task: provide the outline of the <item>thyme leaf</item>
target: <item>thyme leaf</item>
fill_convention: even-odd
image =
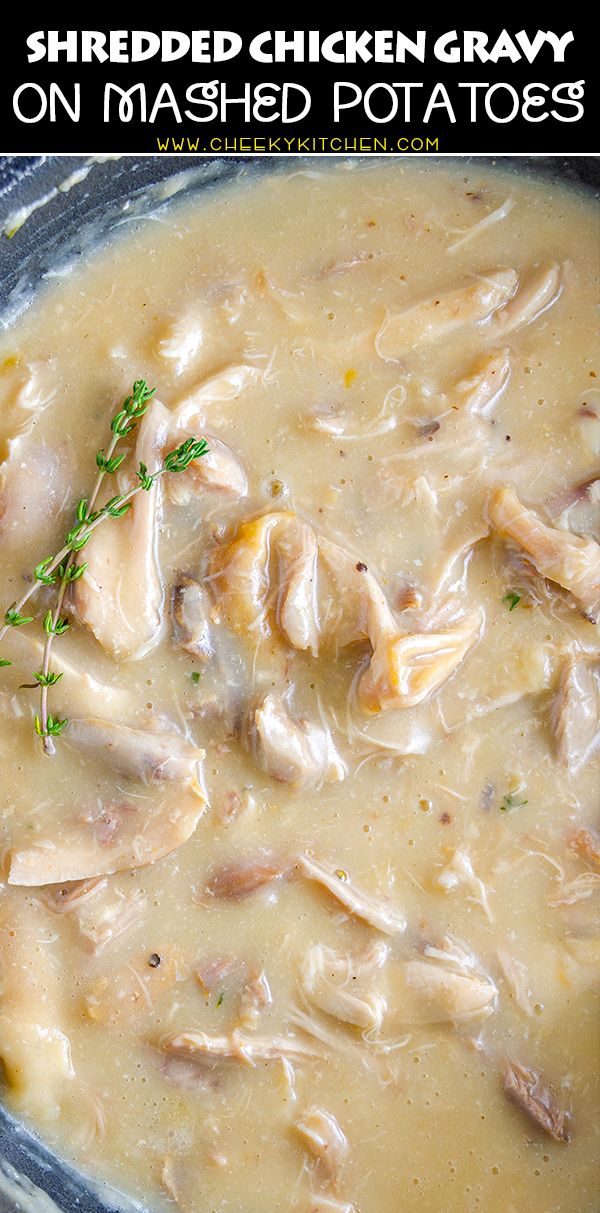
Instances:
[[[521,595],[513,591],[511,591],[503,597],[502,601],[508,605],[509,612],[513,611],[521,600]]]
[[[504,796],[500,806],[500,811],[506,812],[527,805],[529,801],[526,799],[520,800],[510,793]]]
[[[15,627],[23,626],[33,621],[33,616],[24,616],[20,614],[16,604],[6,610],[4,618],[6,626]]]

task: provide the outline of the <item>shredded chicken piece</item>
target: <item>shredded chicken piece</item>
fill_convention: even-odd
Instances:
[[[552,907],[568,906],[589,898],[595,893],[600,891],[600,872],[586,871],[568,881],[563,880],[559,892],[547,903]]]
[[[44,441],[32,439],[21,452],[20,448],[2,465],[0,460],[0,535],[3,549],[12,548],[14,552],[22,547],[23,533],[44,534],[50,519],[56,524],[62,512],[69,504],[69,495],[65,493],[65,483],[69,477],[68,456],[63,447],[48,446]]]
[[[160,1176],[162,1187],[169,1197],[180,1207],[182,1208],[180,1194],[175,1172],[175,1162],[172,1154],[168,1153],[162,1157]]]
[[[99,720],[71,721],[71,741],[81,745],[124,777],[147,784],[178,784],[176,798],[172,797],[167,806],[150,802],[150,809],[140,809],[138,800],[100,806],[90,811],[81,811],[76,828],[56,837],[38,840],[30,846],[13,849],[10,854],[9,883],[21,885],[43,885],[90,879],[154,863],[180,846],[190,838],[206,806],[198,765],[205,754],[172,733],[147,733]]]
[[[178,793],[175,803],[168,806],[155,806],[149,811],[138,809],[138,802],[125,802],[103,807],[57,837],[41,839],[28,846],[13,848],[9,855],[8,883],[14,885],[39,886],[91,879],[95,877],[143,867],[155,863],[188,841],[205,809],[205,800],[200,792],[187,785]]]
[[[135,497],[127,514],[112,525],[105,524],[94,532],[85,550],[87,565],[86,573],[72,585],[72,603],[77,619],[91,631],[104,649],[118,661],[140,658],[150,651],[159,640],[163,613],[163,589],[156,549],[162,480],[157,480],[149,491],[140,493]],[[135,467],[141,462],[152,472],[161,464],[168,437],[168,415],[166,409],[155,400],[140,424],[134,457]]]
[[[45,889],[41,899],[48,908],[57,914],[62,914],[74,912],[78,912],[83,905],[96,896],[107,887],[107,877],[99,876],[92,879],[69,882]]]
[[[561,670],[558,689],[553,699],[550,710],[550,721],[553,734],[557,760],[574,774],[583,767],[600,743],[600,664],[581,655],[566,658]]]
[[[523,286],[519,284],[519,289],[514,297],[493,316],[490,328],[501,336],[527,325],[536,319],[557,300],[562,290],[562,278],[560,266],[554,263],[549,266],[537,268]]]
[[[500,567],[507,590],[519,592],[524,606],[532,607],[545,606],[554,618],[567,618],[577,611],[577,603],[569,592],[540,574],[533,560],[514,542],[507,540],[501,543]]]
[[[593,538],[600,539],[600,474],[595,474],[573,485],[569,485],[546,501],[545,509],[550,521],[561,529],[571,530],[581,535],[588,535]]]
[[[398,999],[398,1014],[404,1022],[450,1022],[457,1026],[485,1020],[494,1012],[497,996],[497,988],[489,976],[484,973],[473,956],[453,940],[446,938],[441,949],[428,945],[424,948],[424,959],[412,960],[402,963],[399,968],[403,986]]]
[[[212,404],[230,401],[236,399],[248,388],[256,384],[262,377],[262,371],[256,367],[246,364],[226,366],[223,370],[203,381],[189,391],[177,403],[175,413],[178,427],[184,429],[195,423],[203,430],[205,423],[206,411]]]
[[[543,1081],[540,1071],[526,1068],[512,1058],[505,1058],[503,1070],[503,1080],[504,1090],[510,1100],[516,1104],[536,1125],[559,1142],[569,1142],[571,1134],[571,1114],[559,1104],[551,1090]]]
[[[206,962],[196,968],[196,976],[203,991],[207,994],[211,993],[222,985],[232,974],[240,972],[244,968],[243,963],[239,958],[233,955],[224,955]]]
[[[336,259],[326,264],[314,275],[317,280],[326,279],[344,274],[350,270],[371,261],[374,255],[365,250],[357,250],[354,254],[343,259]]]
[[[364,707],[372,712],[392,707],[413,707],[432,695],[456,670],[481,636],[484,619],[483,610],[474,610],[443,630],[381,638],[374,652],[368,669],[362,677],[359,686],[359,694]]]
[[[69,742],[81,747],[122,777],[148,785],[179,784],[176,802],[140,810],[138,801],[102,806],[91,812],[82,812],[77,829],[55,839],[49,838],[11,852],[8,881],[12,884],[43,885],[88,879],[154,863],[187,841],[193,832],[206,804],[200,777],[200,763],[205,753],[170,731],[151,733],[112,724],[108,721],[90,718],[70,721]]]
[[[215,870],[210,876],[206,884],[206,893],[210,896],[222,899],[241,901],[266,885],[285,876],[290,871],[290,866],[274,856],[262,853],[250,862],[233,861]]]
[[[508,384],[510,373],[510,352],[508,348],[483,355],[478,359],[468,376],[457,384],[452,394],[453,404],[462,412],[487,416]]]
[[[336,600],[337,618],[328,626],[338,646],[343,647],[361,640],[369,640],[374,650],[377,646],[378,637],[396,633],[398,629],[384,593],[375,576],[363,565],[359,568],[355,557],[337,545],[320,537],[318,550],[335,581],[338,596]]]
[[[600,836],[591,830],[582,828],[575,831],[569,842],[571,849],[593,868],[600,873]]]
[[[181,648],[203,661],[207,661],[213,653],[209,620],[209,602],[207,593],[197,579],[184,573],[178,579],[172,590],[171,607],[175,639]]]
[[[100,904],[87,902],[78,906],[76,913],[80,934],[90,943],[94,955],[99,955],[111,944],[130,930],[143,914],[148,904],[147,898],[137,891],[127,895],[117,892],[113,898]]]
[[[254,969],[249,973],[241,994],[241,1002],[240,1021],[242,1026],[246,1027],[255,1025],[261,1014],[266,1008],[272,1005],[273,999],[268,979],[264,969]],[[286,1058],[282,1058],[283,1066],[290,1065]]]
[[[320,433],[325,433],[337,441],[348,442],[355,442],[378,437],[395,429],[398,423],[398,411],[406,400],[407,392],[403,384],[399,383],[387,391],[378,414],[370,419],[357,418],[355,412],[345,412],[335,409],[320,409],[311,413],[307,420],[310,427]]]
[[[433,605],[440,601],[444,595],[454,595],[467,590],[467,571],[476,546],[484,538],[489,535],[489,525],[482,520],[476,527],[471,528],[464,535],[457,528],[456,541],[453,535],[454,527],[446,531],[441,540],[442,552],[440,559],[432,566],[430,581],[431,588],[430,599]]]
[[[40,947],[39,940],[44,938],[45,912],[41,906],[22,899],[3,904],[0,920],[0,961],[2,981],[0,993],[0,1056],[4,1079],[9,1090],[13,1108],[47,1124],[58,1121],[63,1100],[75,1077],[69,1038],[56,1024],[64,1022],[60,974],[52,962],[51,948]]]
[[[288,1017],[288,1022],[295,1028],[299,1029],[311,1038],[320,1042],[328,1051],[332,1051],[347,1060],[353,1066],[360,1065],[371,1072],[380,1075],[382,1069],[380,1064],[379,1057],[373,1057],[373,1050],[360,1038],[341,1032],[313,1014],[309,1014],[297,1007],[292,1007]]]
[[[44,382],[42,364],[23,364],[19,357],[5,360],[0,371],[0,467],[12,459],[21,445],[21,440],[30,433],[39,415],[46,409],[56,394],[56,388],[47,386]]]
[[[361,705],[371,712],[400,707],[411,707],[421,702],[440,687],[458,667],[480,636],[483,624],[482,611],[473,611],[446,629],[427,633],[403,633],[396,622],[381,588],[373,575],[358,568],[355,560],[342,549],[327,541],[320,539],[319,548],[339,585],[342,616],[334,626],[335,637],[340,647],[367,638],[373,649],[371,660],[359,682],[358,693]]]
[[[321,944],[314,944],[306,953],[300,969],[300,983],[303,994],[317,1008],[337,1019],[365,1030],[379,1030],[386,1008],[386,1000],[379,989],[374,988],[374,972],[381,969],[387,957],[388,951],[386,944],[378,944],[360,957],[339,953]],[[369,977],[368,988],[364,978],[368,973]]]
[[[253,1067],[256,1062],[279,1061],[282,1057],[294,1060],[306,1059],[319,1055],[315,1049],[293,1038],[275,1036],[265,1037],[245,1035],[238,1031],[233,1031],[227,1036],[210,1036],[202,1032],[189,1031],[163,1037],[159,1046],[168,1053],[195,1058],[199,1061],[214,1061],[235,1060]]]
[[[159,358],[173,363],[173,368],[176,376],[180,376],[195,360],[203,345],[203,325],[200,316],[196,313],[189,312],[182,315],[168,324],[157,342],[156,353]]]
[[[576,421],[580,435],[586,447],[596,456],[600,455],[600,405],[595,401],[595,408],[587,403],[582,404],[578,410],[576,416]]]
[[[230,446],[212,434],[206,434],[208,449],[200,459],[192,461],[184,473],[167,477],[165,481],[165,491],[169,500],[177,505],[183,505],[190,501],[193,496],[198,496],[206,489],[216,490],[229,494],[237,499],[247,496],[248,484],[246,473],[242,464]],[[171,444],[178,444],[188,437],[198,437],[200,429],[199,424],[184,427],[173,425]]]
[[[593,617],[600,607],[600,546],[595,541],[548,526],[541,522],[531,510],[523,506],[513,488],[506,486],[495,488],[488,502],[488,512],[491,523],[500,535],[519,544],[531,558],[540,574],[556,582],[571,593],[587,614]]]
[[[314,531],[291,511],[269,513],[241,525],[235,539],[229,544],[214,551],[211,568],[211,576],[220,614],[234,630],[242,633],[258,628],[266,635],[271,632],[268,616],[272,598],[276,601],[276,621],[292,647],[316,653],[318,646],[318,626],[316,610],[316,580],[317,546]],[[272,587],[269,567],[271,555],[278,563],[278,574]]]
[[[517,286],[518,276],[514,269],[497,269],[487,274],[477,275],[471,282],[440,293],[399,312],[388,312],[376,336],[375,345],[378,356],[387,361],[395,361],[402,358],[417,346],[430,345],[448,338],[463,327],[487,320],[494,312],[511,298]]]
[[[350,913],[385,933],[390,935],[403,932],[406,927],[406,920],[403,914],[395,907],[381,898],[367,893],[353,884],[349,875],[344,869],[317,861],[302,853],[297,859],[305,876],[321,885]]]
[[[506,947],[497,947],[497,956],[504,976],[516,1004],[530,1018],[533,1014],[533,998],[530,986],[529,974],[524,964],[513,956]]]
[[[452,255],[490,227],[506,218],[512,210],[515,204],[514,200],[510,195],[503,203],[491,212],[486,215],[478,222],[470,227],[459,236],[446,250],[448,254]]]
[[[296,720],[291,715],[284,695],[269,693],[263,697],[252,711],[249,725],[244,731],[244,741],[260,767],[276,780],[300,788],[319,786],[324,782],[337,782],[345,778],[346,768],[336,750],[329,729],[303,718]]]
[[[309,1200],[309,1213],[356,1213],[355,1206],[351,1203],[326,1194],[313,1194]]]
[[[70,744],[82,749],[107,765],[122,777],[147,785],[174,782],[191,785],[200,794],[198,767],[204,756],[204,752],[183,739],[175,732],[166,730],[151,732],[115,724],[100,718],[83,718],[70,721],[67,737]]]
[[[307,1109],[295,1125],[306,1146],[318,1161],[330,1182],[335,1183],[339,1180],[340,1174],[349,1152],[349,1143],[336,1118],[329,1112],[316,1106]]]
[[[447,891],[462,885],[471,891],[467,899],[475,902],[481,906],[489,922],[493,922],[494,918],[489,905],[485,883],[475,874],[470,857],[464,849],[460,848],[455,850],[450,861],[435,879],[435,884]]]

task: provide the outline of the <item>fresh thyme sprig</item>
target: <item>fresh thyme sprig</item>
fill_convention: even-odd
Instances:
[[[35,731],[42,739],[44,751],[50,755],[54,753],[53,737],[61,734],[67,722],[52,718],[48,713],[48,691],[57,679],[50,671],[50,656],[54,637],[63,634],[69,627],[68,621],[60,618],[67,587],[83,575],[88,564],[76,564],[76,556],[85,544],[81,539],[82,529],[95,517],[94,508],[106,476],[114,474],[121,465],[127,452],[115,455],[115,449],[120,440],[131,432],[145,414],[156,389],[149,389],[144,379],[134,381],[133,389],[111,421],[111,439],[106,453],[101,448],[96,455],[97,477],[89,500],[81,498],[77,507],[77,522],[65,537],[71,551],[56,568],[60,584],[54,612],[48,611],[44,621],[45,637],[41,673],[35,675],[40,687],[40,709],[35,718]],[[43,584],[55,584],[56,578],[47,561],[36,567],[36,577]]]
[[[116,456],[114,452],[120,439],[128,435],[137,423],[143,417],[156,390],[148,389],[145,379],[135,380],[131,395],[126,398],[113,418],[110,426],[112,437],[107,451],[99,450],[96,455],[98,474],[89,503],[88,513],[92,512],[105,476],[116,472],[126,456],[126,452]],[[68,572],[69,580],[74,581],[85,572],[85,566],[79,566],[76,570],[69,559],[69,570],[61,568],[62,563],[79,550],[74,544],[77,531],[81,529],[82,519],[79,512],[83,504],[79,501],[77,523],[66,537],[66,544],[56,556],[47,558],[39,563],[34,570],[32,582],[19,601],[15,603],[5,612],[4,623],[0,630],[0,641],[11,626],[19,626],[33,621],[33,617],[20,615],[21,610],[42,585],[50,586],[56,584],[57,576],[61,579]]]
[[[77,555],[86,546],[95,528],[108,518],[124,517],[137,493],[149,491],[163,474],[185,471],[191,463],[206,454],[209,446],[204,439],[188,438],[165,456],[162,464],[151,473],[142,461],[135,475],[138,483],[126,493],[115,495],[96,511],[95,506],[105,478],[118,470],[126,456],[126,452],[114,455],[118,441],[129,434],[146,412],[156,389],[149,389],[142,378],[134,383],[133,389],[111,421],[112,438],[106,451],[100,449],[95,457],[98,474],[90,499],[82,497],[77,506],[75,523],[65,537],[65,545],[55,556],[46,558],[36,566],[32,583],[21,599],[6,610],[0,634],[1,640],[9,628],[23,626],[33,621],[34,617],[21,615],[23,608],[41,586],[59,585],[55,608],[47,611],[44,620],[45,638],[41,669],[33,674],[40,691],[40,711],[35,717],[35,732],[42,740],[45,753],[52,755],[55,751],[53,738],[60,735],[69,722],[52,716],[48,711],[48,692],[63,676],[50,670],[50,656],[54,637],[63,635],[70,626],[67,619],[60,616],[68,586],[85,574],[87,562],[77,563]],[[10,661],[0,658],[0,667],[11,665]]]

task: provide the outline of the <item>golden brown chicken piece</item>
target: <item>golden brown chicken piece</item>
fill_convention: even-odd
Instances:
[[[378,712],[390,708],[413,707],[439,688],[456,669],[479,638],[483,625],[483,613],[475,610],[443,630],[420,633],[404,633],[394,618],[381,587],[374,576],[360,565],[344,550],[326,540],[319,540],[319,549],[339,588],[338,617],[329,627],[339,647],[367,639],[374,650],[369,665],[361,677],[358,688],[358,696],[362,706],[369,712]]]
[[[255,631],[269,635],[274,620],[294,648],[316,652],[318,645],[318,628],[315,597],[316,593],[317,544],[313,530],[290,510],[267,514],[242,524],[231,543],[214,551],[211,567],[211,578],[220,616],[237,632]]]
[[[411,707],[420,703],[439,688],[456,670],[481,635],[484,620],[482,611],[474,610],[443,630],[403,635],[389,634],[379,637],[369,667],[362,676],[359,686],[359,697],[364,707],[371,712],[377,712],[388,708]]]
[[[600,546],[594,540],[551,527],[541,522],[534,512],[523,505],[514,489],[509,486],[500,486],[493,491],[488,502],[488,514],[491,523],[501,537],[514,541],[528,554],[541,576],[555,582],[571,593],[587,615],[594,617],[600,607]]]

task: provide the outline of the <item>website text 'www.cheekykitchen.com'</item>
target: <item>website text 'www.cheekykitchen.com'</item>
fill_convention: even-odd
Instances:
[[[185,153],[189,152],[222,154],[232,153],[243,154],[314,153],[378,153],[411,152],[440,152],[439,139],[427,136],[406,135],[394,137],[372,136],[345,137],[341,136],[298,136],[290,137],[216,136],[206,140],[181,136],[156,137],[156,151],[166,153]]]

